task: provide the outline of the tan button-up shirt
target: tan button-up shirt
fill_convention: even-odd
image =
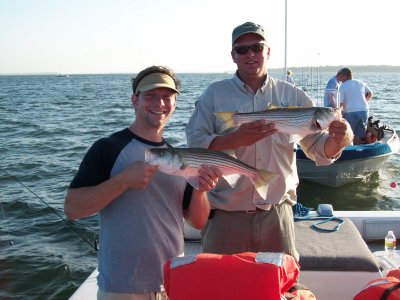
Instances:
[[[296,144],[289,141],[289,135],[278,132],[257,142],[251,146],[236,148],[234,153],[237,158],[250,165],[259,169],[264,169],[279,175],[276,179],[269,183],[265,200],[258,194],[250,180],[242,175],[234,189],[221,177],[215,189],[209,193],[209,199],[212,207],[229,211],[248,210],[253,210],[257,207],[267,210],[271,205],[288,201],[293,204],[297,201],[296,190],[299,181],[297,173],[295,148]],[[233,78],[212,83],[200,97],[196,103],[195,109],[186,128],[186,133],[189,147],[199,147],[208,148],[213,139],[223,133],[222,121],[216,118],[214,112],[252,112],[266,109],[269,104],[277,106],[295,106],[310,107],[314,105],[310,97],[302,90],[286,82],[268,76],[263,86],[254,94],[250,88],[234,74]],[[308,157],[316,161],[317,165],[328,165],[335,160],[325,157],[324,145],[328,136],[327,132],[307,135],[299,142],[303,150]]]

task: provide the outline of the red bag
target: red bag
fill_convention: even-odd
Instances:
[[[366,285],[362,291],[357,294],[354,298],[354,300],[400,300],[400,279],[395,277],[390,276],[392,272],[389,272],[387,277],[376,279],[371,281]],[[397,276],[394,272],[392,274]]]
[[[299,266],[296,260],[292,256],[281,253],[272,253],[262,252],[258,253],[248,252],[231,255],[226,255],[203,253],[197,255],[173,258],[164,265],[164,286],[170,300],[219,300],[223,299],[236,300],[261,300],[259,299],[277,300],[293,285],[297,278],[299,273]]]

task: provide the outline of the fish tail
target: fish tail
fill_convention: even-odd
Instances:
[[[275,179],[277,176],[277,174],[264,170],[260,170],[259,173],[259,177],[258,175],[255,179],[251,179],[252,182],[260,196],[265,200],[266,200],[267,188],[268,183]]]
[[[216,112],[215,114],[223,123],[223,130],[226,130],[235,126],[234,119],[233,117],[234,113],[232,112]]]

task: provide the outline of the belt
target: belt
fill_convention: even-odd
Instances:
[[[253,210],[239,211],[229,211],[217,209],[211,209],[208,220],[209,219],[211,219],[217,211],[221,211],[225,213],[233,213],[237,214],[241,213],[248,214],[252,214],[264,212],[268,211],[274,207],[274,205],[271,205],[269,209],[262,209],[257,207]]]
[[[269,211],[272,207],[272,206],[268,209],[263,209],[256,207],[256,209],[254,210],[252,210],[242,211],[249,214],[260,212],[262,212]]]

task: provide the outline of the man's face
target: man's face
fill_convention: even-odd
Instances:
[[[157,88],[141,93],[140,92],[139,96],[132,96],[132,102],[133,106],[136,112],[136,122],[144,122],[143,125],[160,128],[163,128],[171,116],[175,109],[176,105],[176,92],[167,88]]]
[[[231,55],[233,60],[237,65],[240,74],[251,76],[252,75],[265,75],[266,71],[266,62],[269,58],[270,48],[266,44],[262,37],[256,34],[250,33],[244,35],[240,37],[235,41]],[[253,46],[250,48],[245,46]]]

